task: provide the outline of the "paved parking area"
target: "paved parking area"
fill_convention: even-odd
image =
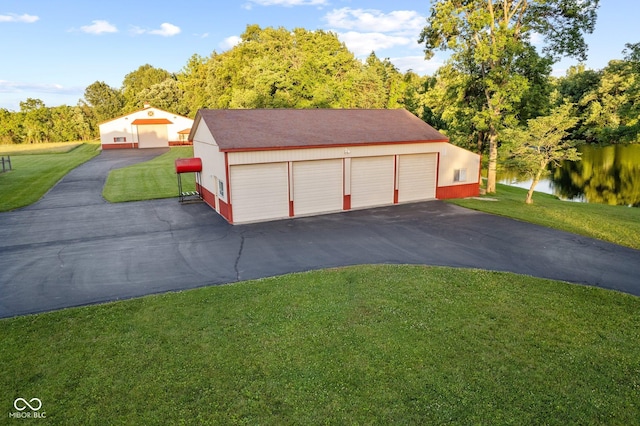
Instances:
[[[255,224],[230,226],[204,203],[182,205],[175,199],[113,204],[107,203],[100,195],[108,170],[158,155],[148,150],[133,150],[124,152],[105,152],[71,172],[39,202],[27,208],[0,214],[0,318],[153,294],[322,268],[370,263],[392,263],[438,265],[508,271],[619,290],[640,296],[640,251],[434,201]]]

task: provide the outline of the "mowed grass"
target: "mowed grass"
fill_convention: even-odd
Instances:
[[[60,153],[68,152],[84,143],[79,141],[77,142],[63,142],[49,143],[27,144],[14,144],[0,145],[0,155],[20,155],[37,154]]]
[[[193,157],[193,148],[189,146],[183,147],[172,147],[170,151],[149,161],[111,171],[107,179],[103,192],[103,197],[110,202],[136,201],[163,198],[178,197],[178,190],[177,177],[174,163],[177,158],[188,158]],[[193,173],[187,173],[182,176],[183,191],[195,191],[195,177]]]
[[[640,249],[640,208],[563,201],[552,195],[536,192],[533,198],[534,204],[530,205],[524,204],[526,189],[497,184],[497,193],[473,199],[474,198],[449,200],[447,201],[464,207],[512,218],[603,240],[633,248]]]
[[[0,393],[3,407],[10,412],[15,397],[40,398],[49,424],[462,424],[585,424],[620,425],[637,424],[640,414],[640,298],[605,290],[504,273],[435,267],[382,265],[352,267],[297,274],[10,319],[0,321]]]
[[[41,144],[49,147],[33,145],[23,147],[36,148],[12,151],[11,155],[12,171],[0,173],[0,212],[11,210],[29,205],[39,200],[42,196],[71,170],[99,154],[99,143],[86,143],[82,144],[70,143],[68,144]],[[6,148],[8,146],[1,146],[0,151]]]

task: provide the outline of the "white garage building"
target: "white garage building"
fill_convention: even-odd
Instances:
[[[99,124],[101,144],[103,149],[144,148],[154,148],[188,144],[188,134],[193,124],[192,119],[153,107],[145,103],[144,108],[134,112]]]
[[[194,156],[202,160],[201,181],[197,188],[204,200],[229,222],[234,224],[318,214],[425,200],[474,196],[479,194],[480,156],[450,144],[446,137],[406,110],[274,109],[250,110],[202,110],[198,112],[189,137],[194,147]]]

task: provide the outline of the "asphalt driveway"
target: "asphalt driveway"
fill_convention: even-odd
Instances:
[[[508,271],[618,290],[640,296],[640,251],[530,224],[482,213],[435,201],[256,224],[230,226],[204,203],[182,205],[175,199],[113,204],[107,203],[100,195],[108,170],[153,157],[161,152],[148,150],[106,151],[71,172],[38,203],[20,210],[0,214],[0,318],[172,291],[329,267],[369,263],[393,263],[439,265]]]

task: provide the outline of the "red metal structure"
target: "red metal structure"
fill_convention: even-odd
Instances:
[[[200,201],[202,196],[196,191],[183,192],[182,184],[182,174],[187,173],[195,173],[196,185],[198,189],[200,186],[200,179],[202,168],[202,162],[200,158],[179,158],[175,160],[175,166],[177,177],[180,202],[182,203],[192,201]]]

